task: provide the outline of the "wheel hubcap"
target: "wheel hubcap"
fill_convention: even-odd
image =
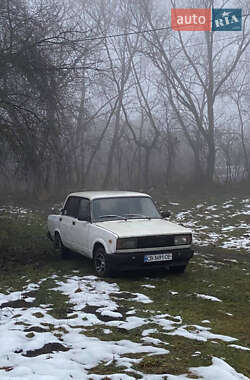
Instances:
[[[102,254],[98,254],[96,257],[95,261],[96,267],[96,271],[99,273],[103,273],[105,270],[105,259],[103,255]]]

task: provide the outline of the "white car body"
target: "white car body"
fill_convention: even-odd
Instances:
[[[114,220],[93,220],[93,201],[100,199],[105,205],[106,200],[112,198],[112,202],[119,198],[126,198],[130,202],[132,197],[136,203],[137,199],[148,198],[152,201],[151,197],[147,194],[135,192],[117,191],[93,191],[89,192],[82,192],[69,194],[65,201],[62,213],[61,215],[48,215],[48,231],[49,235],[52,240],[59,236],[64,247],[79,253],[92,259],[97,246],[101,246],[105,249],[105,254],[113,257],[119,253],[129,255],[129,261],[133,254],[141,254],[149,252],[156,254],[159,252],[175,252],[189,249],[190,256],[192,256],[191,249],[191,243],[182,245],[166,245],[162,246],[126,249],[121,250],[117,248],[117,239],[131,238],[140,239],[144,237],[149,239],[158,236],[162,238],[169,236],[184,235],[191,235],[191,231],[179,225],[173,223],[161,217],[154,218],[146,217],[144,218],[138,217]],[[74,214],[74,203],[79,205],[78,216],[82,204],[83,209],[89,205],[90,215],[89,220],[82,220],[76,215],[64,215],[68,211]]]

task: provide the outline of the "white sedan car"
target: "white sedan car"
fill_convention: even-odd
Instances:
[[[189,260],[194,255],[191,247],[192,239],[192,234],[190,230],[166,220],[168,213],[159,213],[151,197],[147,194],[135,192],[119,191],[89,191],[69,194],[65,201],[61,215],[48,215],[48,236],[54,241],[55,247],[60,249],[64,257],[68,255],[70,251],[75,251],[93,260],[96,272],[100,277],[107,276],[116,271],[156,267],[163,267],[178,273],[184,272]]]

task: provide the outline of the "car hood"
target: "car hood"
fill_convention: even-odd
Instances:
[[[96,223],[97,226],[105,229],[115,234],[119,237],[136,237],[143,236],[164,235],[188,233],[191,233],[191,230],[183,227],[174,223],[168,221],[164,219],[152,219],[148,220],[136,219],[127,219],[129,220],[109,221],[100,222]]]

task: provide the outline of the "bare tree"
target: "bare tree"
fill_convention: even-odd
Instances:
[[[207,151],[206,158],[206,177],[209,182],[213,181],[216,154],[215,145],[215,104],[225,83],[236,68],[240,60],[250,43],[249,36],[246,30],[246,18],[243,23],[243,30],[241,36],[237,37],[226,44],[220,45],[215,43],[215,36],[214,32],[204,32],[204,41],[198,40],[189,47],[182,33],[178,31],[178,44],[175,54],[169,49],[168,44],[169,38],[173,38],[171,31],[165,34],[165,36],[160,38],[159,33],[155,32],[149,36],[143,36],[147,41],[149,49],[145,52],[151,58],[153,63],[161,73],[164,78],[169,90],[170,101],[177,112],[177,116],[180,122],[181,117],[179,110],[179,105],[181,105],[183,110],[190,118],[194,127],[199,131],[199,133],[206,144]],[[145,0],[144,5],[145,16],[147,20],[149,27],[153,30],[158,22],[152,18],[152,12],[148,4]],[[227,49],[235,50],[223,71],[220,67],[220,59],[224,58]],[[186,124],[181,122],[185,134],[193,150],[195,151],[191,138],[187,134]],[[199,46],[199,50],[195,50],[195,46]]]

